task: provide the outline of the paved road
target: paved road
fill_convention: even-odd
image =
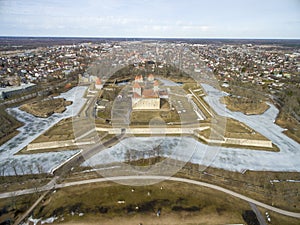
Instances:
[[[188,179],[175,177],[159,176],[120,176],[116,177],[101,178],[79,181],[60,184],[55,184],[54,182],[50,185],[48,184],[38,189],[40,191],[44,191],[49,190],[53,188],[61,188],[79,185],[94,183],[111,181],[130,180],[164,180],[180,182],[197,185],[197,186],[201,186],[209,188],[220,191],[248,202],[264,208],[286,216],[288,216],[296,218],[300,218],[300,213],[292,212],[280,209],[266,204],[253,199],[235,192],[216,185],[211,184],[199,181],[192,180]],[[0,194],[0,199],[9,197],[14,196],[29,194],[35,193],[37,190],[35,189],[26,189],[26,190],[4,193]]]
[[[48,193],[50,191],[45,191],[47,192],[44,192],[34,204],[20,217],[15,221],[13,225],[19,225],[31,212],[44,198]]]
[[[260,224],[261,225],[267,225],[265,220],[263,216],[258,209],[256,205],[250,202],[251,203],[249,203],[253,212],[255,213],[258,220]]]

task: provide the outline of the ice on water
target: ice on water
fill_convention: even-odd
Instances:
[[[82,97],[87,87],[78,86],[58,96],[73,102],[73,104],[67,107],[66,111],[61,114],[54,114],[47,118],[38,118],[21,110],[18,108],[10,108],[6,110],[13,115],[25,125],[18,129],[20,133],[16,136],[4,144],[0,146],[0,175],[11,175],[32,173],[47,172],[73,155],[78,151],[67,151],[59,152],[24,155],[14,155],[25,147],[42,133],[61,120],[78,114],[78,113],[86,101]]]

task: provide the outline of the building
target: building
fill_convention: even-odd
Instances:
[[[133,90],[132,97],[132,109],[135,110],[159,110],[160,108],[160,103],[161,99],[159,93],[159,84],[157,80],[154,80],[154,76],[150,74],[147,81],[145,82],[140,82],[143,81],[143,77],[141,75],[136,77],[132,87],[132,92]],[[165,94],[164,98],[166,96],[166,92]]]
[[[0,88],[0,99],[3,100],[3,99],[13,97],[19,95],[23,95],[27,93],[35,88],[36,84],[30,83],[26,84],[22,84],[19,86],[15,86],[3,88]]]
[[[135,82],[142,83],[143,83],[143,76],[141,75],[137,75],[135,78]]]
[[[95,80],[95,88],[99,90],[101,90],[103,87],[103,85],[100,79],[100,78],[97,77]]]
[[[148,77],[148,81],[153,82],[154,80],[154,75],[153,74],[149,74]]]

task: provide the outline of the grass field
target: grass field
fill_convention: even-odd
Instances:
[[[61,98],[54,98],[52,99],[46,99],[39,101],[23,104],[20,108],[22,110],[31,114],[35,116],[40,117],[46,118],[50,116],[54,113],[61,113],[65,111],[67,106],[71,105],[73,103],[70,101],[66,101],[65,99]]]
[[[265,203],[280,208],[291,211],[300,212],[300,207],[298,203],[300,202],[300,197],[298,194],[300,190],[299,182],[289,182],[289,180],[300,180],[300,175],[296,172],[280,172],[258,171],[246,171],[243,173],[228,171],[221,169],[207,167],[203,173],[201,170],[201,166],[195,164],[187,163],[185,167],[175,176],[179,176],[215,184],[227,188]],[[281,182],[271,182],[277,180]]]
[[[180,220],[180,224],[198,224],[203,220],[203,224],[234,223],[243,223],[242,212],[250,208],[247,203],[234,198],[228,197],[221,193],[205,188],[184,184],[177,185],[173,182],[163,182],[155,185],[136,187],[124,186],[113,183],[94,184],[62,189],[50,195],[34,212],[34,217],[38,218],[42,217],[46,218],[55,215],[65,219],[63,223],[69,224],[78,223],[84,223],[98,219],[98,225],[100,221],[113,221],[117,218],[121,218],[126,222],[121,224],[129,224],[138,219],[141,219],[140,223],[151,224],[167,224],[177,224]],[[161,210],[161,215],[159,219],[156,215],[157,210]],[[83,213],[83,217],[78,217],[79,213]]]
[[[20,196],[12,196],[11,198],[1,199],[0,204],[0,224],[5,224],[3,225],[9,224],[13,224],[13,222],[33,204],[39,197],[40,192],[35,194]]]
[[[298,212],[300,212],[300,205],[299,207],[300,198],[299,194],[300,189],[299,182],[290,182],[290,180],[300,181],[300,174],[296,172],[280,172],[258,171],[244,171],[244,173],[228,171],[221,169],[207,167],[209,168],[202,168],[202,166],[197,164],[188,163],[175,175],[177,176],[211,183],[232,190],[270,205],[287,210]],[[81,174],[80,171],[89,169],[91,168],[79,168],[75,171],[80,172],[74,174],[68,178],[68,181],[74,181],[87,178],[95,178],[99,176],[99,174],[95,172]],[[136,161],[131,160],[128,164],[141,166],[154,164],[159,161],[154,158],[144,159]],[[99,169],[109,167],[112,175],[114,173],[113,168],[119,164],[110,164],[108,165],[103,165]],[[115,169],[120,173],[120,168]],[[127,173],[124,170],[124,175]]]
[[[180,122],[180,118],[178,114],[175,110],[172,110],[168,111],[133,111],[131,114],[131,119],[130,117],[131,123],[131,125],[148,125],[151,120],[157,118],[159,118],[165,122],[163,123],[176,122]]]
[[[228,109],[232,111],[238,111],[243,113],[247,115],[255,115],[262,114],[270,107],[264,101],[254,102],[248,101],[248,100],[244,98],[239,98],[230,96],[226,96],[222,98],[221,97],[220,101],[225,104]]]
[[[61,141],[74,139],[73,124],[72,118],[66,118],[68,119],[64,119],[59,122],[52,127],[33,141],[33,143],[45,142],[52,141]]]
[[[55,215],[60,218],[56,221],[65,220],[55,224],[126,224],[232,224],[238,223],[246,224],[241,214],[250,208],[248,203],[234,198],[220,192],[205,188],[186,184],[166,181],[155,185],[138,187],[124,186],[110,182],[77,186],[57,190],[46,197],[42,203],[34,210],[34,218],[47,217]],[[184,167],[176,176],[198,180],[218,185],[282,209],[299,212],[299,187],[298,183],[286,181],[289,180],[300,180],[299,173],[268,172],[247,171],[243,174],[214,168],[207,168],[203,173],[198,165],[187,163]],[[17,216],[37,198],[38,193],[31,195],[0,200],[0,208],[3,212],[0,217],[0,223],[5,219]],[[34,177],[17,176],[19,177],[8,177],[2,182],[10,184],[6,191],[15,189],[13,183],[23,183],[25,188],[30,187],[30,181],[34,181]],[[272,224],[291,225],[298,225],[299,221],[293,218],[284,216],[268,211],[272,219]],[[96,172],[81,173],[78,167],[64,182],[100,177]],[[37,182],[44,184],[47,180],[36,176]],[[161,217],[157,217],[155,213],[161,208]],[[272,179],[282,181],[271,183]],[[263,216],[266,210],[261,209]],[[79,213],[84,213],[80,217]],[[117,201],[125,201],[120,203]]]
[[[21,127],[22,125],[22,123],[17,120],[12,116],[7,113],[4,109],[5,108],[0,107],[0,145],[1,145],[12,138],[16,135],[18,134],[17,128]]]
[[[200,131],[199,130],[199,134],[208,139],[217,140],[222,140],[225,138],[242,139],[255,140],[259,140],[268,141],[268,139],[259,133],[249,127],[243,123],[231,118],[226,118],[219,117],[219,119],[218,117],[212,126],[211,124],[211,128]],[[273,146],[271,147],[255,147],[238,145],[222,144],[222,146],[229,147],[235,147],[251,149],[257,150],[272,151],[278,152],[279,148],[273,144]],[[199,141],[203,141],[200,137]]]
[[[282,112],[281,111],[276,119],[276,124],[277,124],[282,127],[288,129],[282,133],[286,134],[289,137],[300,143],[300,124],[296,119],[292,117],[289,114]]]
[[[281,214],[276,213],[272,211],[267,210],[260,207],[258,207],[258,208],[263,216],[264,216],[266,212],[268,213],[271,219],[271,222],[268,224],[273,224],[278,225],[276,224],[283,225],[298,225],[299,223],[299,219],[293,219],[289,217],[280,215]]]

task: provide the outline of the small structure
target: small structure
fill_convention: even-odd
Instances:
[[[153,74],[149,74],[148,79],[144,80],[142,76],[140,75],[136,76],[132,88],[132,109],[135,110],[159,110],[161,106],[161,99],[164,98],[168,98],[168,94],[167,90],[160,90],[158,80],[155,80]]]
[[[139,81],[138,81],[133,84],[132,104],[132,109],[137,110],[155,110],[160,109],[160,99],[158,93],[153,87],[149,87],[141,86]],[[140,80],[140,78],[136,79],[139,80]]]
[[[157,80],[155,80],[153,84],[153,90],[156,92],[160,91],[159,90],[159,84]]]
[[[133,86],[133,98],[140,98],[142,95],[142,88],[138,82],[135,82]]]
[[[95,80],[95,87],[97,90],[101,90],[103,87],[103,85],[100,79],[100,78],[97,77]]]
[[[137,75],[135,78],[135,82],[142,83],[143,83],[143,76],[141,75]]]
[[[157,214],[156,212],[157,217],[160,217],[161,213],[161,209],[158,209]]]
[[[149,82],[153,82],[154,80],[154,75],[153,74],[149,74],[148,76],[148,80]]]
[[[0,88],[0,100],[7,98],[13,97],[17,95],[24,95],[33,90],[36,86],[36,84],[30,83],[26,84],[22,84],[18,86],[11,86],[4,88]]]

